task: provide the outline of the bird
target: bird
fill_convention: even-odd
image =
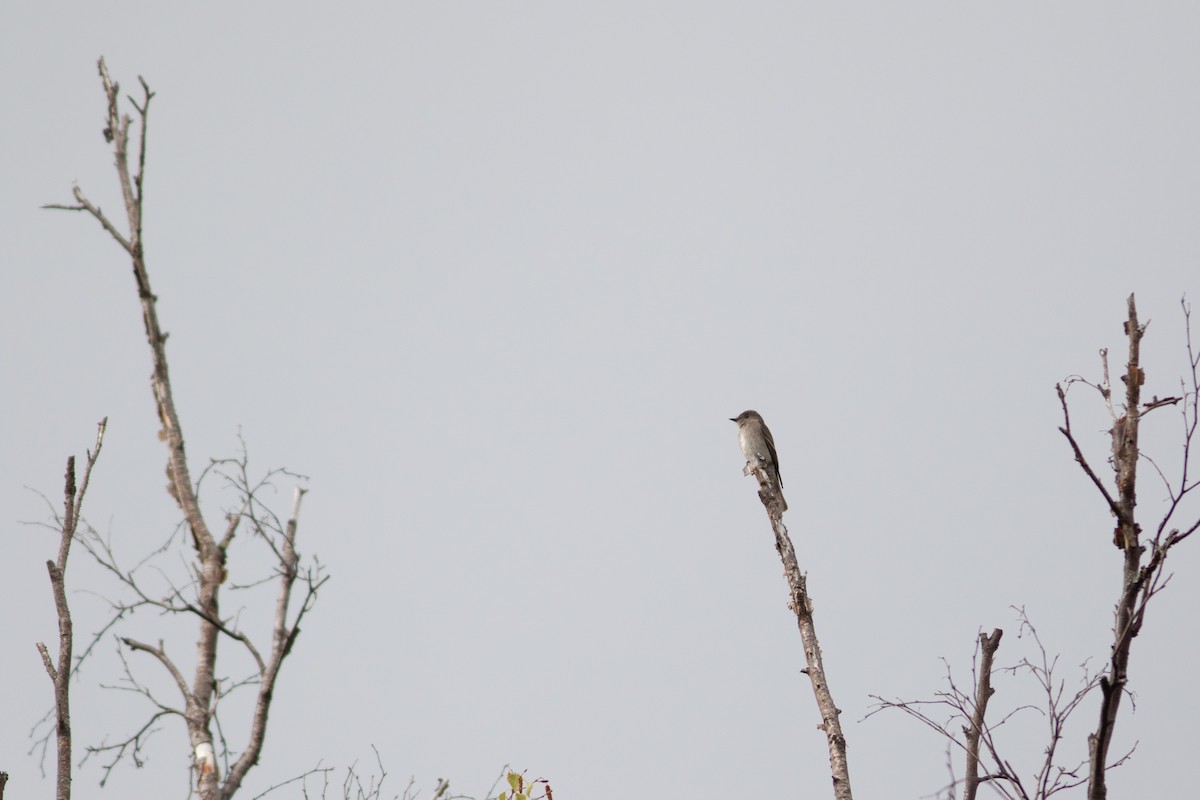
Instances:
[[[734,418],[729,418],[738,425],[739,443],[742,451],[747,461],[746,474],[750,474],[753,464],[762,464],[773,482],[782,505],[782,510],[786,511],[788,507],[782,493],[782,484],[779,467],[779,462],[772,434],[759,413],[753,410],[746,410]]]

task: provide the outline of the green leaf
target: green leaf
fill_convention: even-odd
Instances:
[[[511,771],[507,775],[507,782],[514,792],[519,792],[521,788],[522,778],[518,773]]]

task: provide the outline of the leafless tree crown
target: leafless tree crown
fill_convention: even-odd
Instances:
[[[966,774],[962,783],[964,800],[972,800],[980,784],[987,783],[1003,797],[1018,800],[1039,800],[1086,783],[1088,800],[1106,800],[1108,771],[1129,761],[1132,750],[1114,759],[1109,754],[1121,699],[1128,691],[1131,645],[1142,628],[1150,599],[1165,587],[1169,577],[1164,570],[1169,552],[1200,528],[1200,518],[1179,521],[1182,500],[1200,484],[1190,474],[1190,457],[1198,423],[1197,399],[1200,394],[1200,358],[1192,345],[1189,304],[1183,302],[1189,367],[1178,396],[1142,398],[1147,376],[1142,366],[1141,345],[1149,323],[1140,322],[1133,294],[1127,300],[1123,330],[1127,343],[1127,357],[1119,391],[1112,387],[1107,349],[1100,349],[1102,378],[1095,382],[1073,375],[1055,387],[1063,415],[1061,431],[1083,473],[1095,487],[1115,522],[1110,539],[1121,553],[1121,577],[1109,654],[1103,670],[1096,674],[1085,672],[1076,693],[1068,693],[1062,680],[1054,676],[1057,660],[1049,657],[1024,609],[1019,609],[1020,630],[1031,637],[1039,654],[1035,659],[1023,658],[1005,671],[1031,676],[1039,686],[1042,699],[1037,705],[1020,705],[993,723],[985,719],[995,668],[991,665],[1003,631],[980,636],[975,663],[979,678],[971,694],[959,688],[947,664],[947,690],[938,693],[933,700],[913,701],[889,700],[876,696],[877,708],[900,709],[937,731],[966,755]],[[1113,475],[1108,480],[1094,468],[1072,428],[1067,393],[1076,384],[1097,392],[1111,419],[1107,457]],[[994,733],[1018,712],[1036,707],[1049,722],[1048,742],[1032,779],[1025,778],[1001,752]],[[1183,458],[1177,475],[1171,478],[1140,445],[1141,426],[1150,413],[1169,407],[1180,409]],[[1058,748],[1068,718],[1097,689],[1099,693],[1099,720],[1087,739],[1087,759],[1077,764],[1060,764]],[[1137,512],[1138,466],[1143,460],[1155,470],[1167,496],[1167,507],[1148,537]],[[949,719],[941,720],[934,711],[949,710]]]
[[[121,563],[110,541],[88,529],[77,532],[78,507],[63,517],[63,545],[58,563],[50,565],[60,623],[60,654],[57,668],[41,646],[48,672],[55,681],[61,764],[68,709],[65,682],[71,657],[69,611],[60,596],[69,540],[78,539],[93,558],[119,582],[125,599],[111,600],[112,618],[88,647],[81,659],[110,631],[143,608],[154,608],[168,617],[191,618],[197,629],[195,659],[190,666],[168,652],[162,639],[152,642],[120,635],[125,675],[120,688],[145,697],[152,710],[146,723],[129,737],[88,747],[88,755],[104,758],[104,780],[124,757],[139,763],[143,746],[159,720],[176,716],[185,723],[201,800],[224,800],[233,796],[261,755],[278,675],[327,576],[316,559],[302,565],[296,546],[300,504],[306,490],[297,486],[286,522],[273,512],[263,496],[281,477],[303,478],[283,470],[271,470],[263,478],[251,479],[244,447],[240,458],[212,462],[193,482],[185,450],[183,430],[173,395],[165,346],[167,337],[160,325],[144,253],[143,220],[148,121],[153,92],[140,76],[140,98],[127,98],[137,115],[138,147],[131,161],[130,142],[133,117],[120,113],[120,89],[101,58],[98,65],[106,103],[104,139],[113,145],[126,220],[124,232],[75,185],[73,204],[45,207],[86,213],[98,222],[130,257],[152,363],[151,387],[167,453],[167,491],[180,507],[194,553],[189,573],[182,580],[164,577],[165,588],[151,588],[144,576],[145,559],[130,568]],[[257,642],[238,620],[221,614],[221,590],[231,571],[227,561],[236,533],[248,526],[251,539],[264,546],[273,565],[266,577],[228,586],[233,590],[271,583],[276,587],[269,639]],[[197,499],[201,483],[208,474],[222,478],[237,498],[218,533],[208,524]],[[220,720],[221,703],[232,693],[244,687],[255,688],[248,728],[240,745],[230,744]],[[164,670],[179,691],[175,702],[156,696],[137,676],[124,652],[146,654]],[[234,642],[253,662],[252,674],[236,679],[217,679],[218,641],[223,637]],[[60,768],[60,800],[69,796],[69,741],[65,796]],[[88,472],[95,458],[89,454]]]

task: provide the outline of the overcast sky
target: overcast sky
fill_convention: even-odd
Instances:
[[[1120,567],[1110,518],[1061,437],[1054,383],[1073,373],[1099,377],[1098,348],[1111,347],[1119,367],[1126,295],[1153,321],[1144,344],[1148,394],[1176,394],[1186,364],[1180,296],[1200,290],[1200,12],[1194,3],[404,3],[14,3],[0,9],[0,66],[7,77],[0,179],[0,337],[2,357],[0,766],[15,797],[49,796],[26,737],[52,696],[33,644],[57,639],[45,562],[56,550],[41,497],[59,498],[65,458],[90,446],[100,417],[110,424],[84,513],[130,559],[159,545],[176,522],[148,379],[151,366],[127,258],[91,219],[38,206],[69,201],[73,181],[115,217],[120,208],[95,61],[101,55],[127,91],[141,73],[154,89],[146,186],[145,244],[193,470],[237,451],[240,430],[255,469],[285,466],[309,476],[299,544],[333,574],[281,675],[264,757],[241,792],[247,798],[320,762],[340,768],[378,749],[398,793],[410,776],[481,797],[505,763],[551,779],[557,797],[819,797],[829,790],[828,758],[772,536],[727,418],[755,407],[773,428],[790,508],[786,518],[812,593],[830,684],[843,715],[854,785],[860,797],[927,797],[947,781],[943,742],[899,714],[867,718],[872,694],[926,698],[943,687],[943,656],[966,677],[977,631],[1005,628],[998,665],[1033,655],[1010,606],[1025,606],[1071,688],[1106,656]],[[1114,755],[1138,743],[1135,759],[1112,775],[1112,797],[1177,796],[1194,763],[1200,543],[1189,542],[1171,559],[1176,575],[1135,644],[1130,676],[1138,707],[1122,706]],[[76,747],[129,735],[147,710],[139,698],[97,688],[121,677],[109,638],[74,689]],[[184,797],[189,751],[181,723],[167,721],[141,770],[117,768],[108,795]],[[98,628],[113,587],[75,551],[69,575],[80,638]],[[1075,391],[1077,432],[1102,469],[1109,423],[1097,398]],[[191,661],[193,633],[149,614],[125,630]],[[1166,468],[1178,462],[1178,418],[1168,409],[1146,423],[1144,443]],[[1008,744],[1028,775],[1045,739],[1032,712]],[[1082,760],[1097,706],[1089,701],[1061,747]],[[1038,700],[1029,681],[1002,679],[995,711]],[[1139,507],[1149,528],[1165,506],[1147,468]],[[225,593],[225,610],[251,621],[262,598]],[[91,761],[77,773],[78,796],[93,796],[101,773]],[[155,663],[130,656],[146,681],[161,682]],[[212,491],[204,503],[213,519],[232,499]]]

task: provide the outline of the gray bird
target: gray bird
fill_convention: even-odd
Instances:
[[[772,435],[759,413],[753,410],[747,410],[731,420],[737,423],[740,447],[747,461],[746,474],[750,474],[750,470],[753,464],[760,463],[764,466],[774,483],[784,511],[789,508],[782,494],[782,484],[779,468],[779,461]]]

